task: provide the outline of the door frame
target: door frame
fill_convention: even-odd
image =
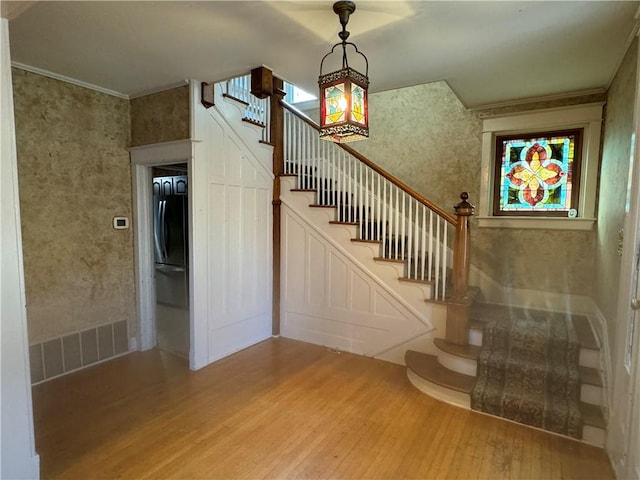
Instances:
[[[628,196],[628,211],[625,216],[623,244],[621,262],[615,333],[612,363],[614,367],[613,374],[613,390],[610,399],[610,415],[607,436],[607,447],[616,475],[621,478],[627,478],[640,473],[640,455],[637,451],[640,419],[638,412],[640,405],[640,331],[640,310],[632,310],[631,300],[639,295],[640,287],[636,282],[637,268],[637,257],[640,253],[640,72],[636,72],[636,90],[632,147],[631,187]],[[629,370],[625,365],[626,349],[628,340],[628,321],[635,322],[634,346]]]
[[[157,344],[155,310],[155,272],[153,242],[152,167],[181,163],[186,163],[190,184],[192,174],[194,141],[187,139],[146,145],[129,148],[132,171],[133,221],[136,287],[137,332],[136,339],[137,350],[144,351],[152,348]],[[190,338],[189,359],[190,369],[195,370],[202,352],[196,352],[197,343],[195,341],[198,325],[194,320],[193,295],[193,269],[189,267],[189,334]],[[193,266],[193,237],[192,233],[193,221],[192,194],[190,188],[188,197],[189,233],[189,266]]]

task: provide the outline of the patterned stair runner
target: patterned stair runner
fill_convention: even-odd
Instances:
[[[578,364],[580,346],[573,328],[570,315],[539,311],[503,308],[492,311],[492,320],[484,327],[483,344],[478,360],[477,381],[471,393],[471,405],[473,409],[572,437],[582,438],[582,420],[579,407],[580,383]]]

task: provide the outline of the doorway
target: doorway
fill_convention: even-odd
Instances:
[[[153,190],[154,174],[169,177],[182,176],[186,173],[186,189],[185,202],[187,214],[185,241],[186,262],[185,267],[186,288],[182,298],[168,298],[163,295],[163,303],[171,305],[181,304],[182,321],[179,332],[181,348],[176,352],[176,348],[166,343],[164,348],[173,351],[189,358],[189,368],[195,370],[206,365],[208,357],[206,342],[198,339],[206,339],[207,327],[206,319],[194,298],[197,294],[198,286],[203,284],[202,274],[198,277],[198,264],[194,259],[199,250],[194,247],[195,239],[194,228],[198,223],[194,218],[197,209],[193,206],[196,199],[198,190],[194,184],[194,142],[190,139],[132,147],[129,149],[132,166],[134,213],[133,227],[135,250],[137,327],[136,332],[136,350],[145,351],[158,346],[156,300],[156,264],[154,226],[154,194]],[[161,320],[161,333],[165,323]]]
[[[189,358],[189,271],[188,200],[189,188],[187,163],[152,167],[153,236],[154,252],[155,318],[157,347],[185,358]]]

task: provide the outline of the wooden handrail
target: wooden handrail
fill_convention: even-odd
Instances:
[[[458,219],[438,206],[382,168],[351,147],[343,144],[336,144],[341,148],[377,173],[424,205],[444,219],[453,226],[457,226]],[[315,122],[302,112],[285,101],[280,101],[281,105],[286,109],[319,132],[320,128]]]

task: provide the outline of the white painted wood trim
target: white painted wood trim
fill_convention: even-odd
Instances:
[[[139,349],[143,351],[152,348],[156,345],[155,310],[155,272],[152,236],[153,228],[151,167],[176,163],[187,163],[189,179],[193,174],[194,145],[199,141],[190,139],[133,147],[128,149],[131,157],[133,190],[135,264],[136,272],[136,303],[138,322],[138,330],[136,341]],[[201,355],[206,357],[206,352],[200,352],[204,348],[194,340],[206,335],[206,327],[202,333],[202,321],[196,321],[194,313],[193,288],[190,288],[189,294],[190,312],[190,368],[194,370],[207,364],[199,361]],[[190,186],[189,203],[189,265],[193,266],[193,227],[194,217],[192,188]],[[189,268],[189,284],[194,286],[193,268]]]
[[[14,114],[9,42],[9,23],[4,17],[0,22],[0,127],[0,177],[2,181],[0,188],[0,246],[0,354],[1,382],[0,407],[2,424],[0,446],[0,478],[39,478],[39,458],[35,450],[35,444],[28,347],[27,319],[21,229]]]
[[[568,218],[550,217],[546,218],[536,217],[519,217],[497,216],[478,216],[478,226],[481,228],[507,228],[530,229],[561,230],[572,230],[591,231],[596,222],[596,218]]]
[[[13,67],[53,79],[102,93],[108,95],[129,100],[129,96],[123,93],[108,89],[63,75],[40,68],[17,62],[12,62]]]
[[[153,217],[151,201],[152,195],[151,186],[152,178],[150,168],[144,165],[133,164],[132,168],[133,206],[134,215],[133,222],[136,287],[137,333],[136,342],[139,350],[144,351],[153,348],[156,344],[155,317],[154,257],[152,239],[153,233]]]
[[[346,248],[327,233],[329,230],[324,230],[307,215],[308,211],[306,212],[297,205],[290,191],[295,186],[295,180],[288,177],[281,177],[281,198],[282,204],[287,206],[294,217],[298,218],[307,225],[324,240],[348,259],[354,264],[361,265],[360,260],[353,255],[351,251]],[[388,286],[385,281],[370,270],[363,268],[365,275],[382,288],[405,308],[409,310],[415,317],[420,319],[431,331],[434,327],[433,325],[426,317],[425,312],[420,312],[396,291]],[[335,227],[328,223],[331,218],[327,217],[326,223],[329,229]],[[372,253],[370,258],[372,259],[377,255]],[[378,248],[376,244],[370,248]],[[417,283],[413,288],[419,288]],[[398,277],[403,276],[399,272]],[[404,269],[404,266],[398,268]],[[410,285],[407,281],[406,285]]]
[[[576,230],[591,230],[595,222],[597,185],[598,179],[603,102],[538,110],[514,114],[503,114],[483,117],[481,176],[481,186],[478,204],[479,228],[530,228]],[[510,216],[506,217],[492,215],[495,145],[495,136],[524,132],[544,131],[569,128],[583,128],[584,132],[580,184],[580,196],[578,218],[574,219],[564,218],[531,218]]]
[[[640,70],[636,68],[634,122],[633,165],[631,169],[631,189],[629,197],[629,210],[625,216],[623,245],[617,306],[617,318],[610,320],[615,320],[615,338],[611,339],[612,343],[611,362],[613,370],[611,401],[606,448],[616,475],[620,478],[630,478],[634,471],[640,471],[640,365],[640,314],[636,311],[633,315],[630,306],[631,301],[636,295],[634,281],[637,250],[640,246]],[[630,314],[635,322],[635,340],[631,372],[625,365],[625,354],[628,333],[627,328]]]
[[[138,165],[153,166],[183,162],[192,157],[193,143],[199,143],[199,140],[187,139],[183,140],[171,141],[131,147],[127,149],[130,154],[132,164]]]

